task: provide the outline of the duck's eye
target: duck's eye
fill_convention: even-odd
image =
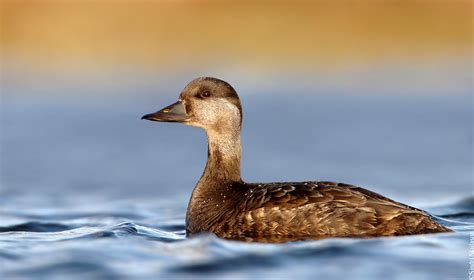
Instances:
[[[204,91],[200,93],[200,96],[203,98],[211,97],[209,96],[211,95],[209,91]]]

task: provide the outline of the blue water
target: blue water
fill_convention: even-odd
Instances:
[[[92,93],[73,98],[22,94],[4,96],[2,107],[2,184],[0,200],[0,274],[4,279],[15,278],[70,279],[129,278],[160,279],[168,278],[211,279],[221,278],[244,279],[266,278],[319,279],[468,279],[470,231],[474,231],[474,199],[472,185],[472,106],[469,94],[410,95],[342,94],[308,94],[296,95],[263,92],[241,96],[244,108],[243,153],[243,178],[248,181],[278,181],[329,180],[357,184],[395,199],[427,210],[456,233],[369,239],[336,238],[280,244],[255,244],[222,240],[208,233],[187,240],[184,235],[184,215],[190,194],[204,167],[207,153],[204,132],[189,127],[140,121],[140,116],[172,103],[178,94],[158,95],[140,92],[134,96],[98,97]]]
[[[474,199],[468,199],[431,210],[441,216],[448,213],[442,223],[451,227],[456,233],[401,237],[364,239],[333,238],[324,240],[296,242],[287,244],[254,244],[221,240],[209,234],[188,239],[184,238],[184,207],[178,207],[168,200],[152,199],[147,200],[95,201],[76,197],[65,201],[50,201],[50,207],[26,207],[20,210],[17,205],[27,206],[30,202],[26,200],[3,202],[2,223],[0,237],[2,273],[6,278],[13,277],[56,279],[72,278],[83,279],[126,277],[160,278],[200,278],[204,279],[226,277],[251,279],[255,277],[276,278],[337,279],[345,276],[356,279],[467,279],[468,261],[469,231],[474,229]]]

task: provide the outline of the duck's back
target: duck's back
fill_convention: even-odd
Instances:
[[[449,232],[450,230],[433,221],[430,215],[418,209],[397,202],[367,190],[351,185],[328,182],[303,182],[299,183],[243,184],[235,187],[241,192],[239,198],[211,225],[211,231],[223,238],[270,242],[283,242],[295,240],[314,239],[337,236],[342,237],[360,237],[402,235],[441,232]]]

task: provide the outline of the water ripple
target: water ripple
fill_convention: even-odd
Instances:
[[[102,212],[68,208],[55,209],[62,214],[48,216],[43,213],[30,220],[24,220],[31,215],[24,211],[16,213],[15,209],[7,207],[8,218],[0,222],[0,264],[5,277],[62,279],[66,277],[76,279],[123,278],[142,278],[146,279],[167,278],[211,279],[224,277],[237,278],[271,278],[275,275],[294,278],[336,278],[341,275],[341,266],[351,275],[351,279],[377,279],[395,269],[399,279],[443,279],[460,276],[462,271],[467,271],[467,266],[465,250],[468,246],[469,232],[474,230],[474,203],[472,197],[460,201],[427,209],[435,214],[440,222],[456,230],[452,233],[364,239],[350,238],[334,238],[311,241],[301,241],[284,244],[265,244],[223,240],[211,234],[201,234],[185,239],[184,218],[175,212],[136,208],[137,215],[117,215],[109,213],[120,213],[112,206]],[[123,216],[133,217],[137,219],[128,219]],[[424,270],[415,270],[421,266]]]

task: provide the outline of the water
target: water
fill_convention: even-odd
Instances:
[[[39,277],[47,279],[62,279],[66,277],[80,279],[128,277],[159,278],[199,278],[212,279],[224,276],[235,278],[274,277],[321,278],[334,279],[349,275],[353,279],[465,279],[468,272],[467,250],[469,245],[469,230],[474,230],[474,202],[472,198],[431,210],[440,216],[447,215],[442,223],[451,227],[456,233],[369,239],[352,239],[334,238],[325,240],[297,242],[286,244],[254,244],[221,240],[209,234],[188,239],[184,238],[184,208],[174,206],[169,202],[159,200],[126,200],[110,202],[75,199],[51,203],[49,207],[27,207],[29,200],[4,202],[2,225],[9,224],[0,228],[0,237],[2,272],[5,277]],[[20,211],[18,205],[26,206]]]
[[[2,127],[2,194],[0,198],[0,265],[3,278],[83,279],[106,278],[127,278],[162,279],[166,278],[213,279],[225,277],[234,279],[277,278],[312,279],[467,279],[469,272],[468,252],[470,233],[474,228],[474,200],[472,190],[472,132],[470,96],[466,94],[377,96],[373,95],[289,95],[265,93],[254,95],[242,95],[244,109],[243,154],[243,177],[248,181],[332,180],[360,185],[405,203],[424,208],[437,217],[442,224],[454,229],[455,233],[368,239],[336,238],[280,244],[253,244],[219,239],[209,233],[187,239],[184,235],[184,215],[191,190],[204,168],[206,153],[205,135],[198,130],[174,124],[160,124],[138,120],[142,116],[172,102],[177,95],[155,96],[138,93],[134,99],[122,96],[106,99],[84,94],[80,99],[26,95],[4,96]]]

